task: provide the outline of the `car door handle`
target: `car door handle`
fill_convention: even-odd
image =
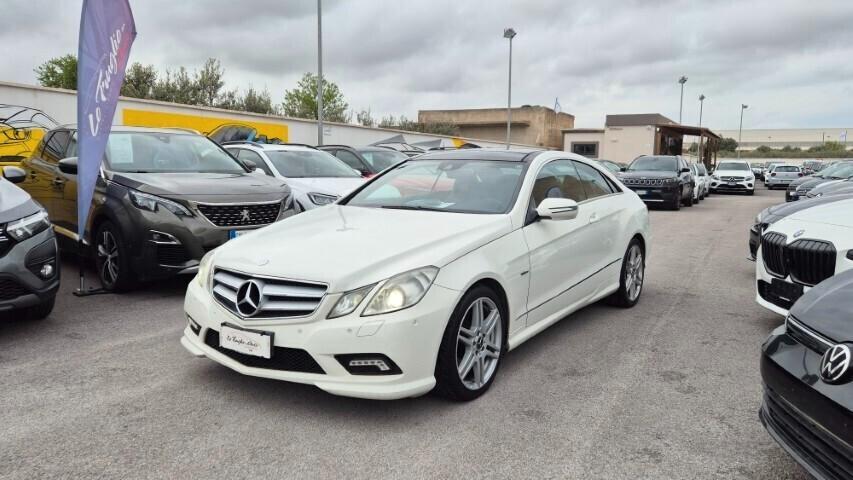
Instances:
[[[53,184],[57,186],[63,185],[66,181],[60,177],[55,177],[52,181]]]
[[[33,170],[31,170],[30,173],[30,178],[35,179],[37,176],[37,172]]]

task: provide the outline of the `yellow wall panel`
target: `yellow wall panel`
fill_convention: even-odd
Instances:
[[[124,125],[133,126],[156,127],[176,127],[194,129],[206,135],[218,127],[227,124],[235,124],[251,126],[257,130],[259,135],[265,135],[269,138],[280,138],[284,143],[288,141],[288,125],[222,117],[182,114],[148,110],[141,110],[124,108],[122,121]]]

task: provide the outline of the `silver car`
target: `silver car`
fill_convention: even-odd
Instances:
[[[785,188],[794,181],[803,176],[801,167],[790,165],[777,165],[765,178],[765,184],[769,190],[780,187]]]

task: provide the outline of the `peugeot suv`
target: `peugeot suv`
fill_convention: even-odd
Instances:
[[[689,207],[694,204],[694,191],[696,187],[696,182],[689,165],[685,159],[680,156],[641,156],[637,158],[627,167],[623,168],[619,177],[623,184],[635,192],[644,202],[652,204],[660,204],[678,210],[683,205]]]
[[[153,280],[179,274],[195,273],[200,259],[205,253],[246,232],[269,224],[293,213],[289,189],[282,180],[254,174],[249,166],[240,162],[214,142],[200,135],[180,130],[114,126],[108,140],[83,240],[90,247],[102,286],[109,290],[127,290],[139,280]],[[49,211],[55,230],[62,240],[77,241],[77,143],[75,127],[60,127],[47,133],[33,156],[22,163],[29,177],[21,186]]]
[[[22,312],[25,317],[39,319],[48,316],[53,309],[55,298],[60,282],[60,274],[58,262],[56,241],[46,211],[24,191],[12,184],[24,182],[27,173],[19,168],[11,166],[0,167],[2,171],[0,178],[0,312],[11,311]]]

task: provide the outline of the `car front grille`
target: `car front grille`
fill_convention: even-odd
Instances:
[[[156,247],[157,261],[159,265],[174,266],[180,266],[190,260],[190,257],[185,247],[179,244],[158,244]]]
[[[837,253],[832,243],[823,241],[802,239],[794,242],[787,246],[787,254],[790,274],[793,280],[804,285],[813,286],[834,275],[835,271]]]
[[[12,300],[27,294],[31,293],[31,292],[15,280],[8,278],[0,278],[0,301],[5,301]]]
[[[762,256],[765,267],[768,272],[776,276],[784,278],[788,276],[788,266],[785,255],[785,246],[787,238],[785,235],[775,232],[770,232],[762,237],[761,243],[762,251]]]
[[[799,196],[805,196],[815,187],[811,186],[802,186],[797,188],[796,187],[796,191]]]
[[[233,313],[243,318],[252,319],[287,318],[306,316],[312,314],[320,304],[326,292],[327,286],[323,284],[266,277],[257,277],[229,270],[217,269],[214,274],[213,281],[213,294],[219,303]],[[253,281],[259,288],[261,294],[259,300],[254,300],[258,308],[242,307],[242,313],[238,307],[238,295],[242,286]]]
[[[733,176],[730,176],[726,177],[721,177],[721,180],[727,182],[741,182],[745,180],[745,177]]]
[[[323,369],[309,353],[301,349],[273,346],[270,359],[244,354],[221,347],[219,340],[219,332],[212,329],[208,329],[204,339],[205,344],[226,356],[248,367],[307,373],[322,374],[326,373]]]
[[[245,204],[197,204],[197,208],[201,214],[205,216],[210,222],[219,227],[255,227],[269,224],[273,222],[278,218],[281,207],[281,202],[273,202],[269,203]]]
[[[811,350],[823,355],[834,343],[807,327],[791,316],[786,319],[786,332],[790,337]]]
[[[645,179],[627,178],[623,180],[624,185],[651,186],[660,186],[666,183],[664,179]]]
[[[766,301],[786,310],[789,310],[804,293],[804,286],[777,279],[773,279],[770,284],[760,279],[756,282],[759,295]]]

